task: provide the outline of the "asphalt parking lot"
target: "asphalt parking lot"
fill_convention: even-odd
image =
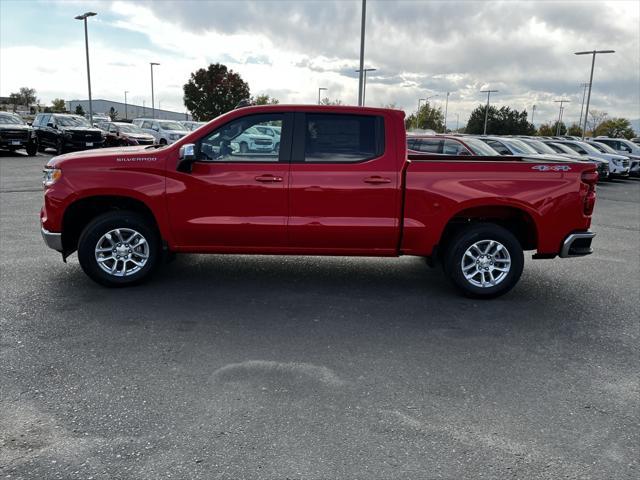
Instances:
[[[38,221],[41,169],[49,156],[27,157],[0,152],[0,477],[16,479],[338,479],[491,478],[502,479],[638,479],[639,423],[640,179],[619,180],[599,186],[594,224],[596,253],[586,259],[527,261],[521,283],[509,295],[489,302],[461,298],[438,270],[430,270],[419,258],[392,259],[184,255],[162,269],[151,282],[135,288],[112,290],[95,285],[82,273],[74,254],[66,264],[42,243]]]

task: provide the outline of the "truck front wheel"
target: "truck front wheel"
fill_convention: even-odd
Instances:
[[[518,281],[523,271],[524,261],[523,249],[516,237],[508,230],[498,225],[489,223],[483,223],[469,226],[458,232],[452,240],[448,249],[445,254],[444,263],[445,271],[452,281],[465,295],[475,298],[493,298],[504,294],[511,290]]]
[[[80,265],[86,274],[96,282],[109,287],[121,287],[140,283],[150,275],[158,262],[160,251],[160,239],[157,231],[141,216],[132,212],[110,212],[99,216],[89,223],[82,232],[78,245],[78,257]]]

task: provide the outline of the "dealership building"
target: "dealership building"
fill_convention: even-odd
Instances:
[[[155,108],[152,113],[151,107],[132,104],[101,99],[92,99],[92,109],[94,114],[108,114],[112,107],[118,112],[118,119],[150,118],[153,117],[158,119],[171,120],[192,120],[192,116],[185,112],[177,112]],[[65,103],[67,110],[74,113],[79,104],[87,115],[89,111],[89,100],[72,100]]]

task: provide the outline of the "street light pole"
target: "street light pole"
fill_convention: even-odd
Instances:
[[[585,100],[586,94],[586,89],[589,84],[585,82],[579,85],[583,87],[583,94],[581,110],[579,124],[581,131],[584,132],[582,129],[582,123],[584,107]],[[583,136],[584,138],[584,133]]]
[[[128,91],[124,91],[125,105],[125,120],[128,119],[127,108],[127,93],[129,93]]]
[[[595,58],[597,54],[615,53],[615,50],[595,50],[591,51],[574,52],[575,55],[592,55],[592,61],[588,92],[586,108],[585,112],[584,123],[582,131],[582,139],[584,140],[585,135],[586,131],[586,127],[590,102],[591,92],[593,81],[593,77],[595,62]]]
[[[485,115],[484,128],[483,135],[486,135],[487,133],[488,109],[489,111],[490,94],[493,93],[498,92],[498,90],[487,90],[485,91],[481,91],[481,93],[487,93],[487,102],[486,106]]]
[[[365,104],[366,84],[367,72],[372,72],[378,70],[375,68],[365,68],[364,70],[363,68],[364,74],[363,78],[362,97],[362,106],[366,105]],[[360,70],[355,70],[355,72],[360,72]]]
[[[560,123],[562,118],[563,106],[564,103],[568,103],[571,101],[566,99],[562,99],[560,100],[555,100],[554,103],[560,103],[559,115],[557,125],[556,132],[556,136],[560,136]]]
[[[447,119],[448,107],[448,103],[450,92],[447,92],[446,95],[445,113],[444,118],[444,132],[446,135],[447,127]]]
[[[364,60],[365,38],[366,11],[366,0],[362,0],[362,7],[361,30],[360,55],[359,80],[358,106],[363,106],[363,91],[364,69]]]
[[[534,125],[534,129],[535,128],[534,119],[534,118],[536,107],[535,103],[532,107],[532,113],[531,120],[531,124]]]
[[[459,133],[459,113],[456,113],[456,133]]]
[[[89,108],[89,113],[90,123],[93,127],[92,95],[91,94],[90,66],[89,58],[88,39],[88,35],[87,18],[98,14],[94,12],[87,12],[83,14],[73,17],[77,20],[80,20],[84,21],[85,43],[86,54],[87,74],[88,86]]]
[[[328,90],[328,89],[324,87],[320,87],[319,89],[318,87],[318,105],[320,105],[321,101],[321,91],[326,90],[324,91]]]
[[[155,119],[155,113],[154,94],[154,90],[153,71],[153,67],[161,64],[154,62],[150,62],[151,76],[151,90],[152,110],[152,118]]]

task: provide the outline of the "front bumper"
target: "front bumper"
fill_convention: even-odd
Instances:
[[[593,253],[591,246],[592,241],[596,234],[593,232],[576,232],[578,233],[573,233],[567,236],[564,241],[559,256],[562,258],[567,258],[583,256]]]
[[[41,233],[44,241],[46,245],[50,248],[55,250],[59,252],[63,252],[62,244],[61,233],[50,232],[43,227],[41,227]]]

